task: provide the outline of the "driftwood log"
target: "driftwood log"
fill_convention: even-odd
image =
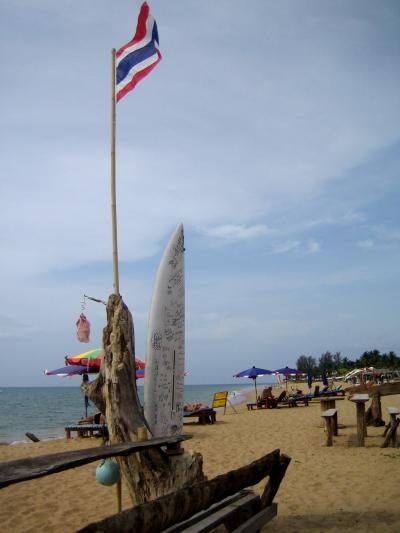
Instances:
[[[95,523],[89,525],[80,530],[79,533],[112,533],[116,531],[123,533],[135,531],[142,533],[157,533],[177,523],[185,520],[200,511],[249,486],[255,485],[267,476],[271,476],[261,498],[261,508],[271,505],[291,459],[276,450],[245,466],[216,477],[211,480],[197,483],[189,487],[181,489],[150,502],[144,503]]]
[[[371,404],[368,408],[365,415],[366,417],[366,422],[367,426],[371,426],[378,427],[386,425],[382,418],[381,395],[379,391],[378,391],[372,395],[371,400]]]
[[[130,312],[120,296],[114,294],[109,297],[107,305],[107,324],[103,331],[103,342],[104,356],[98,378],[90,383],[82,383],[81,389],[106,417],[111,444],[121,443],[139,440],[138,433],[146,425],[141,404],[138,398],[135,377],[133,320]],[[204,479],[201,454],[186,452],[182,454],[168,456],[160,450],[150,450],[118,459],[122,473],[128,485],[131,498],[134,504],[145,502],[182,487]]]

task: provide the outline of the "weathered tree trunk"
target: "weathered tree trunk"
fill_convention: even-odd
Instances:
[[[366,422],[368,426],[380,427],[386,424],[382,419],[381,399],[380,398],[381,395],[380,392],[375,392],[371,397],[372,401],[371,402],[371,406],[367,409],[366,414]]]
[[[92,382],[81,385],[81,389],[106,417],[111,444],[138,440],[138,429],[146,425],[142,409],[137,395],[135,375],[133,322],[131,314],[120,296],[114,294],[109,297],[107,305],[107,325],[103,331],[103,339],[104,357],[98,378]],[[197,453],[168,456],[160,450],[153,450],[117,459],[129,488],[131,499],[134,504],[145,502],[197,481],[203,480],[202,463],[202,456]]]

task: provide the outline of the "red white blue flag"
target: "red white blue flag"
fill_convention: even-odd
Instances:
[[[138,82],[142,79],[160,62],[162,56],[159,50],[159,43],[157,27],[155,20],[150,14],[150,9],[146,1],[141,6],[138,18],[137,26],[135,34],[131,41],[119,49],[116,53],[116,98],[117,102],[130,91],[135,87]]]

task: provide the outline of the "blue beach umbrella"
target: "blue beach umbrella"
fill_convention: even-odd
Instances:
[[[311,389],[313,380],[312,374],[310,373],[308,373],[307,380],[308,388]]]
[[[295,369],[287,366],[282,368],[274,370],[273,372],[276,374],[281,374],[285,376],[286,378],[286,388],[287,390],[288,383],[287,376],[303,374],[304,373],[296,369]]]
[[[296,369],[286,366],[286,367],[275,370],[272,372],[282,374],[286,376],[287,375],[295,375],[302,374],[304,373]]]
[[[260,368],[258,368],[254,366],[238,373],[233,376],[237,378],[246,377],[254,380],[255,389],[256,395],[256,401],[258,396],[257,392],[256,381],[257,377],[271,374],[273,373],[269,370]]]

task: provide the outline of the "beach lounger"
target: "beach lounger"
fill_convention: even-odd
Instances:
[[[216,412],[215,410],[211,408],[206,408],[208,409],[204,409],[196,410],[197,411],[184,412],[183,417],[186,418],[194,417],[198,417],[198,420],[199,424],[214,424],[216,421]]]
[[[106,424],[78,424],[76,425],[69,425],[65,427],[66,438],[69,439],[71,438],[71,433],[76,432],[78,437],[93,437],[95,432],[97,432],[99,436],[103,436],[108,437],[108,429]]]
[[[308,395],[292,395],[287,398],[292,401],[292,407],[296,407],[299,403],[303,404],[304,406],[308,406],[310,398],[309,399]]]
[[[341,388],[343,387],[341,386],[339,386],[334,389],[329,389],[324,391],[324,390],[319,393],[319,396],[332,396],[345,395],[345,390]]]

